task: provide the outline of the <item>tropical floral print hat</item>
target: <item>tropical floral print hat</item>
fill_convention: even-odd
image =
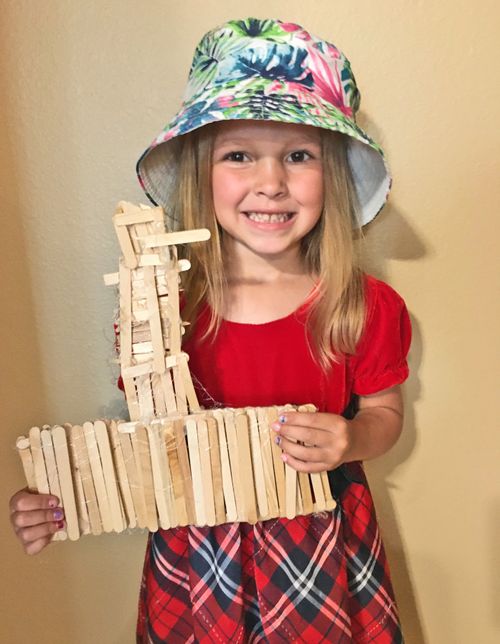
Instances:
[[[207,124],[227,120],[266,120],[309,125],[342,133],[349,137],[348,158],[360,205],[359,224],[364,225],[373,219],[384,205],[391,185],[391,177],[381,148],[355,123],[355,114],[359,107],[360,97],[349,61],[335,46],[312,35],[298,25],[270,19],[250,19],[231,21],[207,33],[196,48],[181,109],[140,158],[136,166],[140,182],[151,202],[168,208],[178,169],[179,137]]]

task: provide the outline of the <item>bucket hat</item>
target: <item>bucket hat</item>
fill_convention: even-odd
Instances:
[[[336,46],[311,34],[298,25],[277,20],[248,19],[230,21],[206,34],[196,48],[181,109],[141,156],[137,164],[138,179],[151,202],[168,209],[175,183],[179,154],[179,137],[210,123],[228,120],[265,120],[308,125],[339,132],[349,137],[347,155],[359,202],[359,225],[365,225],[375,217],[384,205],[391,185],[390,173],[381,148],[356,124],[355,115],[360,105],[360,96],[349,61]]]

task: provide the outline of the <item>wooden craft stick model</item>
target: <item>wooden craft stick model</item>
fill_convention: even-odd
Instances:
[[[131,421],[101,420],[75,425],[34,427],[16,441],[28,488],[35,492],[56,494],[65,511],[66,528],[53,538],[76,540],[82,535],[118,532],[138,527],[152,531],[187,525],[210,526],[237,521],[255,523],[262,520],[331,510],[335,507],[326,473],[308,475],[297,472],[282,462],[270,425],[283,413],[296,407],[289,405],[280,407],[206,410],[200,408],[188,366],[188,356],[181,347],[184,325],[180,316],[179,291],[180,273],[190,269],[189,261],[178,258],[176,245],[206,241],[211,234],[205,229],[167,233],[163,209],[119,202],[113,221],[122,254],[117,272],[103,276],[105,284],[119,287],[119,345],[120,367]],[[303,405],[299,411],[315,412],[314,405]]]

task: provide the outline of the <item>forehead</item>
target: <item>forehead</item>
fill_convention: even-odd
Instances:
[[[270,121],[236,120],[234,121],[227,121],[218,123],[215,138],[215,143],[219,145],[239,140],[244,141],[249,140],[254,141],[261,140],[281,142],[306,143],[321,143],[321,135],[319,129],[308,125],[285,123]]]

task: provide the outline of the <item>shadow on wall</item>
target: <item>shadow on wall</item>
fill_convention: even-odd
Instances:
[[[400,612],[405,640],[409,644],[427,644],[419,611],[408,562],[408,555],[391,497],[391,479],[397,470],[410,456],[417,442],[417,427],[415,413],[415,404],[421,396],[421,386],[418,375],[423,353],[423,342],[419,322],[410,312],[413,334],[412,345],[410,351],[410,377],[403,387],[405,406],[405,422],[402,436],[394,448],[383,457],[367,464],[367,472],[373,492],[390,565],[392,578]],[[369,273],[382,280],[387,281],[387,260],[411,261],[418,260],[432,253],[432,249],[423,242],[412,228],[407,218],[390,202],[375,220],[364,228],[364,237],[361,242],[363,268]],[[358,122],[379,143],[384,138],[371,121],[361,112]],[[409,299],[409,294],[402,293],[403,298]]]

